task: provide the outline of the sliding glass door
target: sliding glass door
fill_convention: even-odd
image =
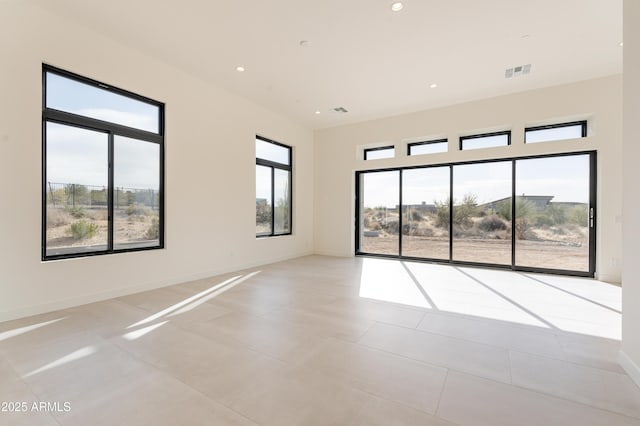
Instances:
[[[510,265],[512,252],[511,229],[509,218],[511,210],[512,178],[512,161],[507,161],[459,165],[453,167],[453,220],[452,224],[453,244],[453,259],[458,261],[506,265]]]
[[[590,154],[557,157],[516,160],[516,218],[515,222],[516,238],[515,263],[518,266],[589,272],[590,268],[590,158]]]
[[[399,207],[400,203],[399,192],[399,182],[400,170],[390,171],[372,172],[360,174],[360,179],[358,185],[360,189],[359,218],[359,227],[360,231],[358,237],[360,250],[367,253],[389,255],[399,255],[399,234],[400,220]]]
[[[402,217],[403,221],[402,230],[402,255],[408,257],[448,260],[450,255],[449,251],[449,224],[450,166],[410,169],[402,171]]]
[[[494,265],[518,270],[559,272],[592,277],[595,271],[595,181],[596,153],[588,152],[468,163],[357,172],[356,254],[367,254],[468,264]]]

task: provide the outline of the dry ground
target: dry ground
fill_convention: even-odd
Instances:
[[[588,271],[589,252],[587,245],[578,246],[564,245],[549,242],[516,240],[516,264],[520,266],[581,271]],[[453,260],[511,265],[511,240],[479,239],[468,239],[464,240],[454,239]],[[448,238],[418,237],[411,237],[403,235],[403,256],[409,256],[448,260],[449,256]],[[398,255],[398,237],[385,236],[381,237],[364,237],[361,243],[361,251],[369,253]]]

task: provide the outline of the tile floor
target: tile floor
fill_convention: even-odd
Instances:
[[[15,425],[190,425],[604,425],[640,425],[640,391],[615,361],[620,344],[621,288],[593,280],[367,258],[338,258],[311,256],[0,324],[0,403],[26,402],[27,412],[0,412],[0,424]]]

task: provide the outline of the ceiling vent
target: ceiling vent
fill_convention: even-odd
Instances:
[[[531,64],[528,64],[519,66],[507,69],[505,72],[505,78],[509,78],[516,77],[523,75],[529,74],[531,69]]]
[[[344,114],[348,112],[348,110],[343,107],[337,107],[333,108],[333,111],[340,114]]]

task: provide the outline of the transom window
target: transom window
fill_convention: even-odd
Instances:
[[[503,132],[498,132],[474,135],[460,137],[460,150],[480,149],[485,148],[507,146],[511,144],[511,131],[501,131]]]
[[[257,136],[255,141],[256,145],[256,237],[265,237],[292,234],[292,147],[261,137]]]
[[[395,157],[395,151],[394,146],[383,146],[385,147],[368,148],[364,150],[364,160],[371,160],[391,158]]]
[[[160,248],[164,247],[164,204],[163,181],[164,141],[164,104],[48,65],[43,65],[43,195],[42,256],[44,260]]]
[[[576,122],[572,122],[542,126],[530,127],[525,129],[525,144],[562,140],[583,138],[587,136],[587,121],[578,121]]]
[[[418,155],[447,152],[448,148],[448,143],[447,139],[441,139],[437,140],[409,143],[407,146],[407,155],[411,156]]]

